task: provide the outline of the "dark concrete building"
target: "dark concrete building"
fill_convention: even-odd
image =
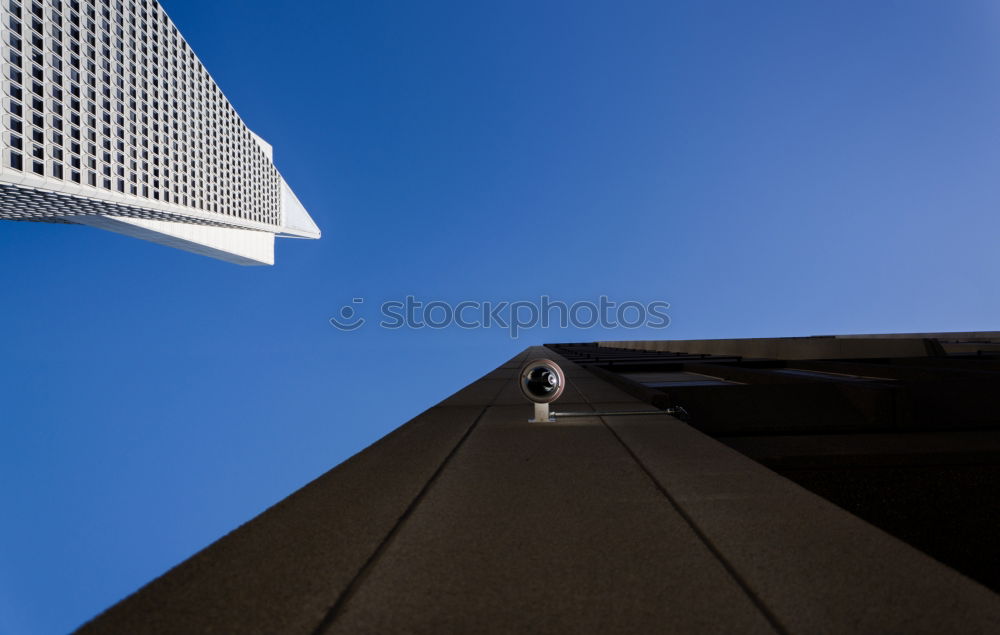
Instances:
[[[571,633],[614,632],[725,633],[1000,633],[1000,333],[954,333],[883,336],[567,344],[531,348],[416,418],[82,626],[82,633]],[[607,413],[682,407],[681,419],[663,414],[581,416],[531,424],[532,406],[520,395],[519,370],[531,358],[549,358],[562,366],[567,382],[557,409]]]

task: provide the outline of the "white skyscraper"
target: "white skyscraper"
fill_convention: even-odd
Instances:
[[[275,168],[271,146],[248,129],[156,0],[2,0],[2,159],[0,163],[0,220],[79,223],[242,264],[274,264],[274,237],[319,238],[321,232]]]

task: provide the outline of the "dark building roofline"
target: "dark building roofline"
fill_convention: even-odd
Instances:
[[[636,353],[591,345],[593,359],[572,361],[555,346],[531,348],[424,413],[84,625],[83,633],[260,633],[521,632],[852,633],[856,632],[991,633],[1000,621],[1000,598],[992,591],[695,427],[667,415],[585,417],[551,423],[528,423],[532,408],[522,397],[516,379],[525,359],[548,356],[563,366],[568,383],[559,407],[587,411],[646,410],[650,405],[608,379],[618,371],[595,372],[603,353],[617,359]]]
[[[1000,331],[974,332],[887,334],[832,335],[779,338],[764,338],[685,340],[629,341],[600,341],[595,344],[605,347],[655,351],[681,351],[691,354],[732,355],[750,358],[800,359],[835,359],[848,358],[937,356],[952,353],[1000,352]]]

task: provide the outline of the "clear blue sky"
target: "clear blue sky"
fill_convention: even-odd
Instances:
[[[326,234],[321,241],[280,241],[274,268],[243,268],[84,227],[0,223],[0,633],[64,633],[530,344],[601,339],[693,338],[948,330],[995,329],[1000,311],[1000,9],[994,1],[800,2],[449,2],[168,0],[167,10],[249,126],[273,144],[279,168]],[[544,293],[569,301],[597,298],[670,301],[673,324],[664,331],[533,330],[514,342],[503,330],[335,331],[326,321],[352,299],[519,300]]]

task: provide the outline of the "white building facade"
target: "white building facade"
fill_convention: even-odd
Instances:
[[[271,146],[248,129],[156,0],[2,0],[2,131],[0,169],[0,219],[84,224],[244,265],[274,264],[274,237],[319,238],[321,232],[275,168]]]

